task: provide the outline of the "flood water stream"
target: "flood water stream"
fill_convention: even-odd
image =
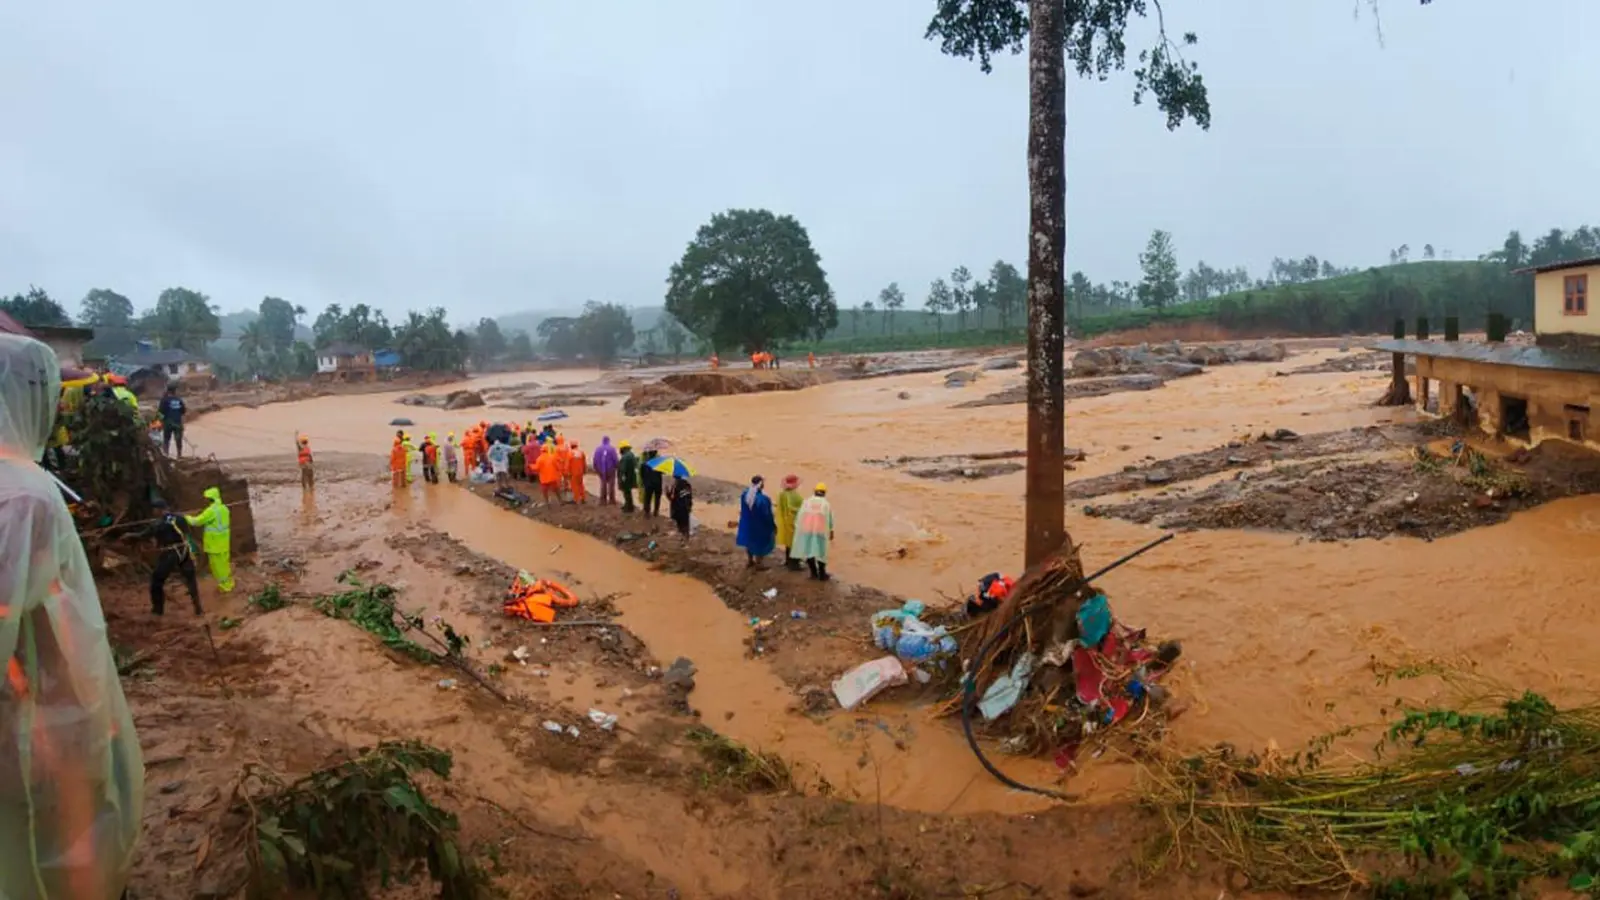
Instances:
[[[1396,689],[1376,683],[1371,662],[1434,659],[1472,667],[1510,685],[1572,698],[1600,690],[1600,670],[1587,650],[1600,640],[1595,561],[1600,552],[1600,497],[1563,500],[1493,526],[1430,542],[1406,538],[1316,544],[1291,535],[1230,531],[1189,533],[1104,579],[1118,617],[1186,646],[1174,692],[1192,705],[1174,726],[1173,740],[1185,745],[1294,746],[1341,725],[1374,720]],[[599,439],[669,437],[701,473],[741,484],[758,472],[774,482],[789,473],[829,484],[839,531],[832,568],[839,578],[934,602],[963,591],[983,571],[1018,569],[1022,542],[1022,475],[953,483],[921,480],[861,460],[880,457],[1006,450],[1023,447],[1024,406],[953,409],[953,404],[1015,384],[1016,373],[987,374],[974,386],[953,391],[935,374],[836,383],[800,391],[705,399],[687,411],[627,419],[617,404],[573,409],[563,428],[592,448]],[[700,670],[691,700],[715,729],[816,768],[830,783],[916,809],[1020,809],[1027,801],[976,775],[977,767],[951,723],[890,706],[870,710],[891,731],[911,727],[910,753],[895,752],[885,732],[873,739],[878,765],[860,765],[862,744],[854,718],[840,714],[819,725],[787,710],[793,696],[763,662],[743,658],[744,621],[700,581],[658,572],[601,542],[539,524],[452,490],[418,488],[393,511],[397,524],[420,521],[451,534],[477,551],[532,570],[550,566],[549,547],[561,543],[560,566],[598,593],[618,592],[622,622],[665,661],[688,655]],[[1371,407],[1387,376],[1374,372],[1274,378],[1271,363],[1221,367],[1150,392],[1117,394],[1068,402],[1068,443],[1089,453],[1070,478],[1108,473],[1143,460],[1208,449],[1240,435],[1286,427],[1305,433],[1399,420],[1413,413]],[[460,430],[478,419],[536,414],[488,409],[453,412],[397,405],[394,395],[372,394],[223,410],[196,421],[190,432],[201,451],[227,458],[291,452],[294,433],[308,433],[316,450],[385,453],[397,415],[416,420],[415,432]],[[1152,538],[1152,528],[1069,512],[1068,526],[1092,568]],[[493,382],[579,383],[595,372],[495,376]],[[701,517],[714,525],[728,517],[713,509]]]

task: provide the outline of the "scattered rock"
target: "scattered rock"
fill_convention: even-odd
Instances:
[[[975,370],[960,370],[948,373],[945,377],[945,386],[948,388],[957,388],[966,386],[979,378],[979,373]]]
[[[1207,345],[1197,345],[1189,350],[1185,357],[1189,363],[1202,366],[1212,366],[1226,364],[1232,362],[1233,358],[1226,349]]]
[[[1001,357],[987,360],[979,367],[984,371],[996,371],[1017,369],[1021,367],[1021,363],[1019,359],[1015,357]]]
[[[168,781],[160,786],[159,792],[164,795],[169,795],[177,792],[184,786],[186,782],[182,780]]]
[[[671,688],[679,689],[682,693],[687,693],[693,690],[695,686],[694,676],[697,671],[692,661],[685,657],[678,657],[668,668],[662,676],[663,684]]]
[[[1169,483],[1173,480],[1171,474],[1162,470],[1152,470],[1144,473],[1144,479],[1146,483],[1156,485]]]
[[[484,406],[485,401],[479,392],[466,390],[452,392],[446,396],[443,408],[447,410],[456,410]]]
[[[1262,341],[1240,348],[1236,358],[1245,361],[1272,362],[1282,361],[1288,354],[1283,344],[1269,341]]]
[[[1300,440],[1299,434],[1289,429],[1283,428],[1279,428],[1269,434],[1263,433],[1260,440],[1272,442],[1292,442]]]
[[[408,418],[401,417],[390,420],[389,426],[402,427],[411,427],[415,425],[414,421]]]
[[[897,399],[902,400],[907,400],[911,399],[911,394],[907,391],[900,391],[897,395]]]
[[[1204,370],[1202,366],[1190,363],[1170,361],[1161,361],[1148,366],[1150,373],[1156,376],[1167,379],[1193,376],[1201,374]]]

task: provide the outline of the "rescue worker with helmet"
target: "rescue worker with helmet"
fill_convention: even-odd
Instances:
[[[231,548],[230,511],[223,502],[219,488],[211,487],[205,490],[203,495],[210,503],[200,514],[186,517],[188,525],[203,528],[202,547],[207,557],[209,568],[217,583],[219,590],[224,593],[232,592],[234,585],[230,564]]]
[[[166,582],[175,571],[179,574],[190,596],[196,615],[203,615],[197,580],[197,574],[192,549],[188,539],[184,517],[170,510],[164,500],[158,498],[153,504],[157,519],[138,536],[156,540],[158,555],[150,583],[151,611],[156,617],[164,614]]]

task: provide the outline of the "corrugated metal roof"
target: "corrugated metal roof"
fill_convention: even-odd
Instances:
[[[1576,349],[1559,349],[1534,346],[1455,341],[1416,340],[1412,339],[1398,340],[1390,339],[1373,343],[1368,349],[1436,358],[1455,359],[1490,364],[1552,370],[1600,374],[1600,351]]]
[[[1526,267],[1514,270],[1512,274],[1537,274],[1566,269],[1600,266],[1600,257],[1589,257],[1555,262]]]
[[[131,353],[117,358],[118,362],[134,365],[138,367],[175,364],[189,362],[203,362],[203,359],[180,349],[163,349]]]

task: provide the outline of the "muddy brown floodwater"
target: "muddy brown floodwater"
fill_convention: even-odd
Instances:
[[[1371,662],[1426,658],[1468,663],[1508,684],[1545,691],[1559,700],[1600,689],[1600,669],[1588,651],[1600,638],[1593,563],[1600,548],[1600,496],[1557,501],[1504,523],[1429,542],[1407,538],[1315,544],[1290,535],[1234,531],[1191,532],[1104,579],[1119,618],[1184,642],[1186,656],[1174,690],[1193,705],[1173,726],[1171,739],[1183,745],[1294,746],[1341,725],[1373,721],[1396,690],[1375,684]],[[576,408],[560,425],[591,449],[600,439],[668,437],[702,473],[739,484],[758,472],[774,483],[788,473],[828,484],[839,526],[832,568],[840,579],[938,603],[989,570],[1016,571],[1022,552],[1023,474],[938,483],[862,462],[873,458],[997,452],[1023,447],[1024,409],[1021,405],[958,409],[954,405],[1019,383],[1018,372],[987,372],[966,388],[946,388],[940,373],[834,383],[794,392],[706,398],[688,410],[626,419],[615,406]],[[860,775],[849,776],[855,751],[833,747],[834,728],[785,711],[791,698],[776,677],[740,654],[744,623],[701,583],[653,571],[611,547],[498,510],[459,491],[419,488],[393,514],[396,528],[422,520],[512,565],[548,566],[547,547],[561,542],[560,566],[599,591],[620,591],[623,620],[661,659],[686,654],[702,669],[692,701],[716,729],[759,743],[779,742],[787,754],[859,789]],[[1282,428],[1308,433],[1411,420],[1413,411],[1374,408],[1387,374],[1365,371],[1275,377],[1274,372],[1336,356],[1333,350],[1311,350],[1286,363],[1235,364],[1153,390],[1072,400],[1067,407],[1068,443],[1088,454],[1066,478],[1102,476],[1141,462],[1212,449],[1232,438]],[[324,398],[209,414],[190,428],[199,450],[226,459],[291,451],[294,432],[308,433],[318,451],[384,453],[398,415],[416,420],[413,432],[460,430],[497,410],[444,411],[400,406],[390,394]],[[986,783],[962,792],[974,767],[949,724],[891,707],[883,716],[917,731],[911,750],[936,762],[885,776],[885,798],[916,808],[1026,808],[1028,801]],[[1153,529],[1069,510],[1068,526],[1093,567],[1154,537]],[[1107,794],[1127,773],[1090,771],[1074,788]],[[582,384],[596,372],[536,373],[544,384]],[[701,520],[720,526],[733,509],[700,509]],[[511,383],[517,376],[498,376],[470,386]]]

